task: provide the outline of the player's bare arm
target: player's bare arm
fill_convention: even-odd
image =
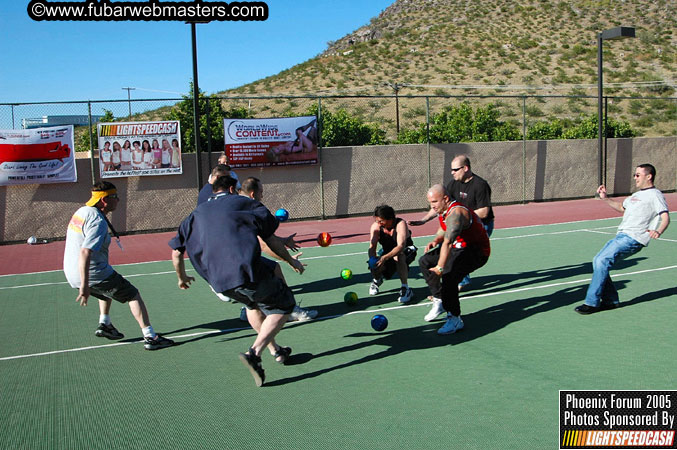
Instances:
[[[275,235],[271,235],[263,240],[274,254],[281,259],[289,264],[297,273],[302,274],[305,269],[305,265],[296,258],[292,257],[289,253],[282,239]]]
[[[178,282],[178,287],[184,290],[189,288],[191,282],[195,281],[195,278],[187,275],[185,269],[184,254],[178,250],[173,250],[172,255],[172,260],[175,270],[177,274]]]
[[[89,269],[91,261],[92,250],[88,248],[83,248],[80,250],[79,261],[78,259],[81,284],[76,301],[80,303],[81,306],[87,306],[88,298],[90,296],[89,279]]]
[[[597,193],[600,199],[602,200],[613,209],[619,212],[623,213],[624,209],[622,203],[615,201],[608,197],[607,192],[605,185],[600,185],[597,190]]]
[[[647,230],[650,237],[654,239],[658,239],[665,231],[668,228],[670,221],[669,213],[664,212],[660,214],[660,224],[656,230]]]

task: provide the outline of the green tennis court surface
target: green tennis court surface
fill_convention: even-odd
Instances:
[[[588,316],[574,314],[573,308],[582,302],[591,275],[591,258],[614,233],[619,219],[497,230],[492,237],[492,255],[487,265],[473,274],[473,287],[460,297],[466,329],[450,337],[435,334],[443,322],[423,322],[429,306],[427,290],[416,266],[409,271],[416,301],[401,308],[396,301],[400,280],[385,281],[378,296],[367,296],[370,278],[365,267],[367,243],[302,249],[308,271],[299,277],[284,266],[286,278],[304,307],[318,309],[320,320],[286,326],[277,341],[294,349],[291,366],[277,365],[267,351],[262,355],[267,383],[259,389],[236,356],[254,341],[252,329],[238,319],[240,306],[219,301],[201,279],[187,291],[179,291],[170,261],[116,267],[141,290],[156,330],[175,339],[179,346],[155,352],[143,351],[139,329],[125,305],[113,304],[112,320],[127,338],[117,342],[94,337],[99,308],[93,300],[87,308],[79,307],[61,271],[0,277],[0,407],[2,412],[1,449],[42,449],[179,448],[183,449],[338,448],[556,448],[558,441],[558,389],[674,389],[677,300],[677,226],[670,227],[662,239],[616,266],[612,274],[624,307]],[[381,333],[371,330],[370,319],[377,311],[387,316],[390,326]],[[342,300],[348,290],[359,294],[358,306],[349,308]],[[339,277],[342,268],[351,268],[355,275],[347,282]],[[418,238],[419,255],[428,240]]]

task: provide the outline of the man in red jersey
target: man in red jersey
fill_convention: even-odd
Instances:
[[[432,321],[443,312],[447,312],[446,323],[438,330],[438,334],[451,334],[463,328],[464,324],[460,316],[460,305],[458,291],[458,285],[463,277],[486,264],[490,254],[489,238],[478,216],[470,209],[451,199],[446,189],[442,185],[438,184],[431,187],[427,194],[427,199],[432,209],[437,213],[440,225],[435,237],[425,248],[426,253],[419,259],[419,265],[433,297],[433,305],[430,311],[425,317],[425,321]]]

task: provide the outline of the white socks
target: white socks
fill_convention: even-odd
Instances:
[[[149,326],[145,328],[142,328],[142,332],[145,338],[146,337],[153,339],[156,337],[156,333],[154,331],[152,326]]]

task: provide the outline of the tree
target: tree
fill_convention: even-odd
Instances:
[[[200,137],[200,149],[203,153],[208,151],[208,136],[211,135],[212,145],[212,152],[216,148],[223,149],[224,137],[223,122],[224,118],[250,118],[251,116],[248,110],[243,107],[224,110],[220,99],[206,96],[201,90],[198,94],[198,104],[200,115],[199,121]],[[184,95],[183,100],[173,107],[167,116],[165,120],[176,120],[180,121],[182,144],[181,148],[183,153],[195,152],[194,120],[193,99],[192,94],[193,86],[191,81],[190,86],[191,95]],[[207,123],[207,110],[209,106],[209,127]]]
[[[580,116],[573,126],[565,130],[562,135],[562,139],[596,139],[598,136],[598,117],[594,114]],[[607,118],[606,138],[622,138],[633,137],[637,134],[631,127],[628,122],[618,121],[612,118]]]
[[[385,131],[374,124],[367,123],[359,117],[352,115],[343,108],[338,109],[334,114],[328,108],[322,108],[322,114],[319,119],[321,131],[321,142],[323,147],[348,146],[375,145],[382,145],[387,143]],[[307,111],[308,114],[318,116],[318,105],[314,104]]]
[[[439,113],[432,115],[430,119],[430,142],[439,143],[472,142],[483,142],[521,139],[521,135],[517,127],[512,123],[499,121],[499,112],[495,104],[490,104],[485,107],[479,106],[474,110],[466,101],[456,106],[447,106]],[[426,124],[419,124],[416,128],[401,131],[398,137],[398,143],[426,143],[428,134]]]
[[[528,127],[526,140],[549,140],[562,139],[562,135],[564,131],[564,123],[558,119],[554,119],[549,121],[538,121]]]
[[[76,148],[76,151],[80,151],[82,152],[90,150],[90,131],[88,127],[83,127],[81,132],[75,144]],[[104,109],[104,114],[99,121],[103,123],[112,122],[115,120],[112,111]],[[97,124],[93,124],[91,127],[91,131],[93,136],[94,142],[93,148],[96,149],[98,148],[98,133]]]

